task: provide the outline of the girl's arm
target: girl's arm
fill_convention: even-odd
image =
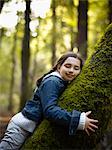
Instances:
[[[95,132],[95,128],[96,129],[99,127],[95,125],[98,121],[98,120],[91,119],[88,117],[91,112],[90,111],[85,113],[84,112],[82,113],[76,110],[71,111],[73,112],[68,112],[67,110],[63,109],[57,105],[57,101],[59,97],[61,89],[58,82],[57,82],[53,80],[48,80],[46,83],[41,86],[39,91],[40,95],[40,97],[43,109],[44,116],[49,120],[57,123],[64,126],[68,127],[70,136],[71,135],[74,135],[77,129],[80,130],[85,130],[88,135],[90,134],[90,131]]]
[[[69,112],[64,109],[63,109],[57,105],[57,101],[59,97],[61,89],[61,87],[60,87],[58,82],[53,80],[49,80],[45,82],[45,83],[41,85],[39,89],[39,93],[42,105],[44,116],[49,120],[57,123],[61,125],[65,126],[69,128],[69,134],[72,135],[74,134],[79,124],[79,123],[81,112],[74,110],[71,112]]]

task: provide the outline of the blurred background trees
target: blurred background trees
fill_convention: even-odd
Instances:
[[[44,1],[38,0],[2,0],[0,3],[0,111],[4,110],[14,113],[18,111],[22,108],[26,100],[30,98],[35,87],[35,83],[38,78],[44,73],[48,71],[54,64],[57,58],[62,54],[67,51],[72,51],[76,52],[79,51],[85,60],[91,55],[93,48],[98,40],[101,36],[108,24],[112,22],[112,0],[65,0],[42,0]]]

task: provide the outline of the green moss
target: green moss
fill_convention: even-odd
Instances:
[[[91,116],[99,120],[99,128],[96,133],[92,133],[90,137],[87,136],[85,132],[81,131],[77,131],[76,135],[74,136],[68,136],[68,130],[58,126],[52,125],[47,121],[42,122],[42,123],[36,131],[34,135],[29,139],[24,148],[32,150],[37,149],[37,150],[50,149],[52,150],[57,149],[73,149],[77,148],[84,149],[89,149],[94,148],[105,131],[107,127],[112,111],[111,107],[112,99],[112,45],[112,23],[107,29],[104,35],[101,40],[97,45],[95,48],[94,54],[87,60],[81,74],[76,80],[72,82],[60,98],[59,100],[59,104],[61,107],[71,111],[74,109],[82,111],[86,111],[90,110],[92,111],[92,115]]]

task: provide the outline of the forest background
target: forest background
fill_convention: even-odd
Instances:
[[[54,64],[57,58],[59,58],[62,53],[69,51],[80,52],[84,60],[91,56],[93,48],[104,32],[106,28],[112,21],[112,0],[51,0],[53,1],[47,0],[8,0],[0,1],[0,113],[9,112],[13,114],[20,110],[23,106],[26,100],[30,98],[34,89],[36,85],[36,81],[42,74],[47,72]]]

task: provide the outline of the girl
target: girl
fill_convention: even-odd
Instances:
[[[74,79],[80,74],[83,64],[82,59],[76,54],[72,52],[68,53],[64,54],[57,62],[55,66],[49,72],[43,76],[38,80],[37,81],[37,87],[35,90],[32,100],[28,101],[22,111],[12,117],[10,121],[3,139],[2,140],[0,146],[0,150],[17,150],[21,147],[28,136],[32,133],[42,120],[43,116],[44,117],[51,121],[55,122],[59,124],[67,127],[69,131],[69,135],[74,135],[77,129],[78,130],[85,130],[89,136],[89,131],[95,132],[95,128],[96,130],[98,128],[96,124],[98,120],[91,119],[88,117],[91,112],[92,111],[86,112],[81,112],[74,110],[71,112],[66,111],[66,110],[59,107],[57,103],[57,101],[59,97],[65,89],[67,87],[68,83],[72,81]]]

